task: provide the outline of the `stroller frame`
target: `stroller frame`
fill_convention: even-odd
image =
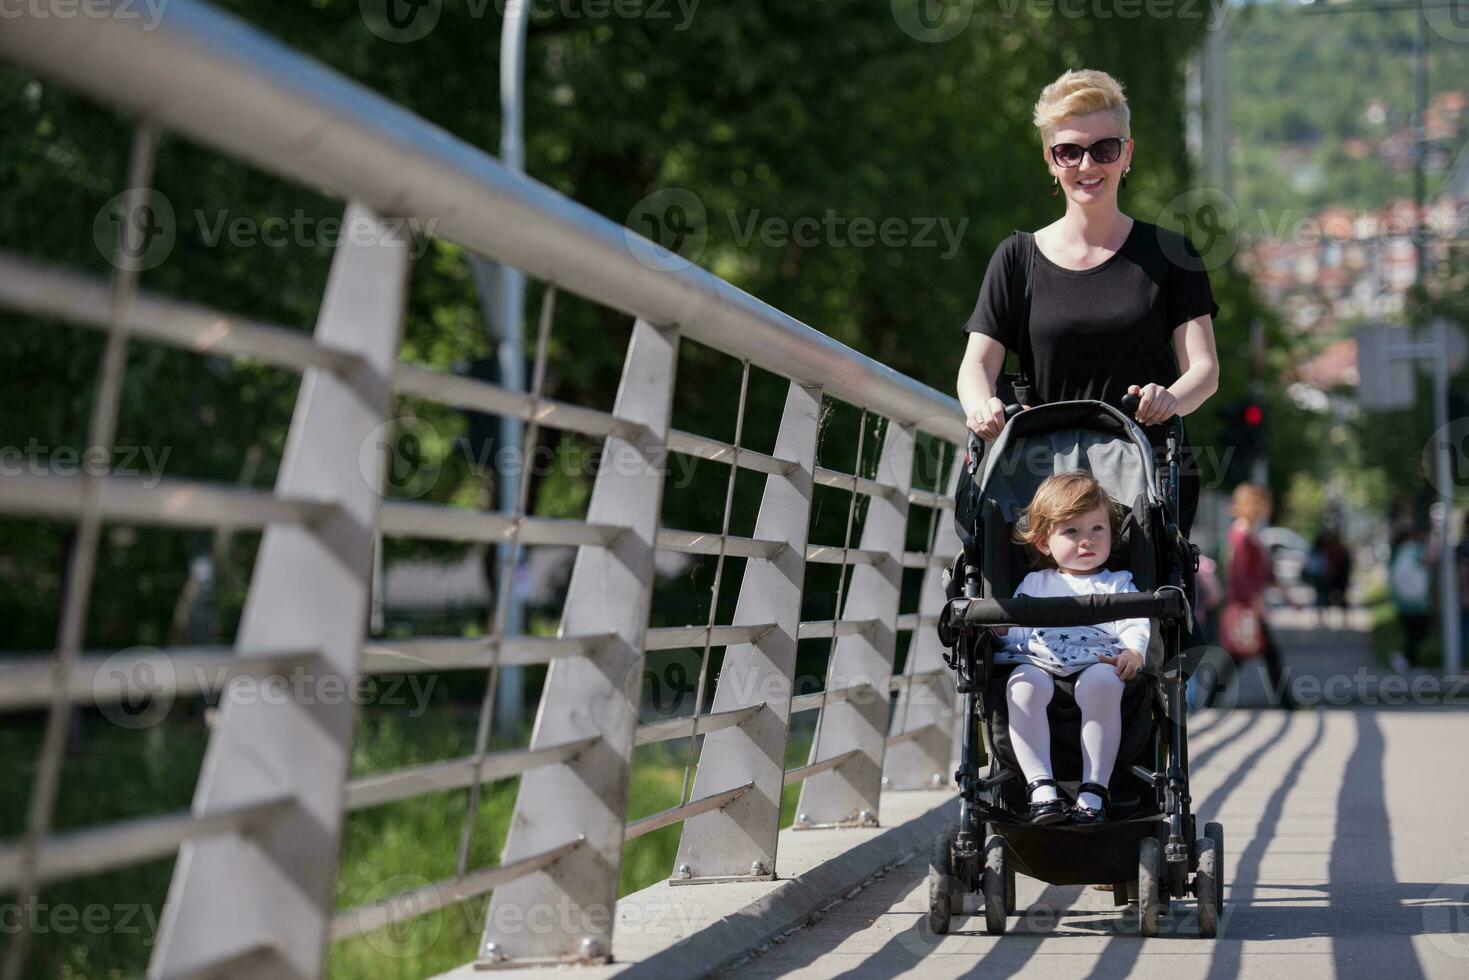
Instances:
[[[1183,637],[1192,621],[1191,594],[1200,551],[1177,528],[1183,425],[1176,415],[1168,424],[1165,467],[1158,475],[1162,510],[1150,505],[1151,517],[1162,538],[1160,584],[1154,592],[1069,598],[985,597],[981,570],[962,549],[948,572],[951,579],[938,627],[948,666],[957,671],[964,723],[959,767],[954,776],[960,793],[960,819],[933,840],[929,877],[929,927],[937,934],[947,933],[952,915],[962,912],[965,893],[983,893],[987,933],[1002,934],[1015,907],[1017,870],[1053,884],[1113,883],[1115,906],[1138,900],[1140,934],[1154,937],[1173,897],[1195,896],[1201,936],[1215,937],[1223,909],[1223,827],[1212,821],[1197,838],[1190,804],[1185,689],[1189,674],[1182,653]],[[983,734],[990,731],[992,708],[987,693],[994,673],[994,626],[1089,625],[1139,615],[1159,620],[1165,657],[1160,673],[1147,679],[1153,755],[1151,768],[1133,763],[1128,772],[1144,786],[1140,815],[1093,824],[1034,825],[1002,806],[1002,786],[1022,774],[987,754]],[[965,467],[976,486],[985,446],[971,431]],[[1134,419],[1138,399],[1127,395],[1122,416],[1136,438],[1146,440]],[[1072,865],[1058,864],[1055,855],[1070,855]],[[1007,418],[1019,413],[1021,406],[1007,406]],[[978,526],[967,538],[978,548]]]

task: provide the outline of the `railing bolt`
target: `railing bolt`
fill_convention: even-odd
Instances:
[[[751,864],[751,876],[762,876],[767,874],[766,868],[762,861],[756,860]]]
[[[505,961],[507,955],[503,948],[497,943],[492,941],[485,944],[483,954],[484,958],[496,963]]]
[[[686,880],[692,878],[692,870],[689,864],[682,864],[677,868],[676,876],[680,879]]]
[[[931,781],[936,788],[941,788],[944,784],[944,778],[942,773],[935,772],[932,776]]]
[[[797,817],[797,823],[802,824],[809,824],[810,822],[808,814],[804,813],[800,813]]]
[[[602,954],[602,943],[597,937],[587,936],[581,939],[580,944],[581,949],[584,956],[590,958],[600,957]]]
[[[858,815],[858,820],[860,824],[870,826],[875,826],[877,822],[874,814],[868,810],[861,810]]]
[[[891,777],[885,776],[885,775],[881,777],[881,785],[885,787],[891,785]]]

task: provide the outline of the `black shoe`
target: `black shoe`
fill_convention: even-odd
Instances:
[[[1078,788],[1078,801],[1081,793],[1091,793],[1099,797],[1102,801],[1102,807],[1095,809],[1084,805],[1079,802],[1073,807],[1071,819],[1074,824],[1095,824],[1104,822],[1107,818],[1107,809],[1111,803],[1108,788],[1093,782],[1082,782]]]
[[[1031,822],[1037,825],[1046,825],[1060,823],[1067,819],[1069,807],[1066,799],[1059,797],[1053,800],[1029,803],[1029,811]],[[1048,785],[1057,787],[1056,779],[1044,777],[1030,782],[1027,786],[1028,796],[1033,794],[1037,788]]]

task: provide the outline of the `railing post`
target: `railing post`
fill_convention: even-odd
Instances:
[[[804,780],[798,811],[798,826],[876,824],[889,717],[888,685],[893,665],[908,507],[915,442],[913,428],[888,420],[876,481],[891,488],[890,494],[871,496],[859,548],[883,554],[881,562],[856,564],[840,616],[842,620],[876,619],[872,629],[837,637],[827,675],[828,690],[842,689],[857,683],[869,683],[873,690],[824,706],[809,760],[813,764],[855,750],[859,753],[842,764]]]
[[[400,223],[386,222],[355,201],[346,208],[344,220],[353,231],[336,250],[314,336],[319,343],[360,354],[363,366],[346,377],[318,368],[304,373],[276,486],[277,495],[330,500],[337,508],[316,526],[270,525],[263,534],[236,640],[240,651],[316,649],[319,669],[304,695],[281,676],[236,679],[225,689],[193,805],[198,817],[285,796],[292,804],[275,819],[237,832],[184,844],[179,853],[149,976],[188,977],[213,971],[234,977],[320,977],[328,943],[342,821],[343,791],[351,757],[354,706],[350,698],[325,693],[346,691],[357,672],[369,602],[373,538],[382,474],[360,466],[360,452],[387,414],[404,310],[410,249]]]
[[[691,797],[696,799],[749,783],[755,785],[728,806],[685,820],[675,867],[688,870],[675,875],[674,883],[720,879],[763,880],[774,872],[800,614],[822,389],[790,384],[773,455],[796,464],[786,475],[767,475],[754,535],[756,539],[785,541],[791,545],[772,558],[747,560],[732,625],[774,624],[774,628],[754,642],[727,647],[712,708],[717,712],[763,703],[763,709],[740,725],[705,735]]]
[[[586,520],[628,528],[613,544],[578,548],[558,636],[611,632],[611,640],[583,657],[556,659],[548,670],[531,740],[531,749],[593,736],[599,741],[570,760],[523,774],[501,863],[505,864],[568,843],[584,833],[587,842],[550,866],[494,890],[479,953],[481,964],[572,959],[604,962],[610,955],[612,925],[618,893],[630,770],[638,721],[645,639],[652,591],[656,539],[662,500],[678,343],[676,329],[661,329],[639,319],[630,342],[613,414],[642,428],[607,437]]]
[[[962,545],[954,528],[952,507],[939,508],[934,538],[929,544],[930,564],[925,568],[915,631],[910,643],[904,674],[912,679],[900,690],[894,712],[896,722],[888,740],[892,743],[884,765],[884,787],[892,789],[927,789],[948,786],[957,693],[953,673],[946,667],[936,628],[937,617],[945,601],[941,567],[932,563],[933,558],[952,559]],[[959,466],[957,460],[948,481],[947,500],[952,501],[958,485]],[[912,738],[898,738],[913,732]],[[923,677],[937,671],[937,676]]]

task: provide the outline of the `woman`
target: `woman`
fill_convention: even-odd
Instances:
[[[1029,321],[1020,323],[1020,301],[1012,287],[1026,257],[1020,237],[1012,235],[997,248],[987,268],[976,308],[964,328],[969,335],[956,386],[970,428],[987,441],[995,439],[1004,425],[1004,403],[995,394],[1007,349],[1019,353],[1032,390],[1031,404],[1074,399],[1098,399],[1118,406],[1128,392],[1141,397],[1137,420],[1147,426],[1196,411],[1217,388],[1218,366],[1212,323],[1218,309],[1196,248],[1183,235],[1122,214],[1117,201],[1133,159],[1129,109],[1120,84],[1106,72],[1074,69],[1047,86],[1036,103],[1034,117],[1055,195],[1064,192],[1066,211],[1058,220],[1035,232]],[[1199,481],[1191,450],[1186,448],[1182,462],[1180,529],[1187,535],[1197,508]],[[1165,444],[1165,428],[1147,430],[1156,448]]]
[[[1228,534],[1229,554],[1226,588],[1227,602],[1245,604],[1254,609],[1264,638],[1263,654],[1272,692],[1279,692],[1281,708],[1294,709],[1297,705],[1284,674],[1282,656],[1268,623],[1265,592],[1276,584],[1267,549],[1259,539],[1257,530],[1266,525],[1272,511],[1272,500],[1269,490],[1261,486],[1247,483],[1237,486],[1232,499],[1234,521]]]

